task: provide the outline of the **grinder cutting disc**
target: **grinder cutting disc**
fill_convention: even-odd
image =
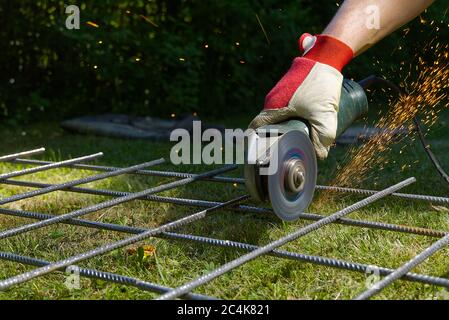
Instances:
[[[296,130],[292,130],[282,135],[271,155],[271,166],[274,166],[274,174],[268,175],[268,190],[269,196],[274,212],[282,219],[286,221],[292,221],[297,220],[300,216],[308,207],[313,199],[317,177],[317,163],[315,151],[309,137],[306,133]],[[276,154],[279,158],[275,161]]]

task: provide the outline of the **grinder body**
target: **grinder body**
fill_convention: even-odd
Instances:
[[[257,129],[255,135],[249,139],[248,158],[252,157],[253,161],[249,161],[245,166],[245,183],[250,194],[256,201],[264,201],[269,200],[277,216],[286,221],[296,221],[312,202],[316,186],[317,174],[317,163],[315,151],[311,142],[309,124],[301,119],[292,119],[282,123],[265,126]],[[368,100],[364,90],[358,83],[350,80],[344,80],[339,107],[338,116],[337,138],[351,126],[353,122],[368,112]]]

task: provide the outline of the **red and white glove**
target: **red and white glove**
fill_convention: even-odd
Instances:
[[[342,69],[354,56],[353,50],[349,46],[337,39],[326,35],[313,36],[309,34],[304,34],[299,41],[300,48],[304,55],[295,59],[290,69],[266,97],[264,109],[250,124],[250,128],[254,129],[271,124],[277,124],[293,118],[301,118],[307,120],[311,126],[311,137],[318,159],[326,159],[331,146],[335,142],[337,129],[337,118],[343,81]]]

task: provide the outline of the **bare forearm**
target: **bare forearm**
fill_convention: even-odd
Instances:
[[[342,41],[352,48],[356,56],[364,51],[400,27],[416,17],[435,1],[433,0],[346,0],[343,4],[334,18],[323,33],[336,38]],[[368,19],[375,19],[378,12],[379,19],[380,17],[378,28],[374,25],[370,25],[371,21]],[[373,9],[373,11],[367,10],[367,8]]]

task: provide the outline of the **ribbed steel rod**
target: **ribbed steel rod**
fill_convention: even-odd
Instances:
[[[43,153],[44,151],[45,153],[45,148],[40,148],[38,149],[32,150],[18,153],[9,155],[1,156],[0,158],[0,162],[4,162],[14,160],[20,157],[26,157]]]
[[[315,222],[288,235],[280,239],[247,254],[220,267],[213,271],[170,292],[159,297],[159,299],[174,299],[183,295],[208,282],[258,257],[274,250],[286,244],[334,222],[338,220],[346,215],[358,210],[398,190],[415,182],[416,178],[411,178],[404,181],[354,204],[319,221]]]
[[[342,260],[291,252],[283,250],[274,250],[266,254],[271,256],[325,266],[339,269],[364,273],[375,270],[382,276],[391,274],[396,270],[388,268],[373,265],[369,265],[350,262]],[[253,251],[258,249],[261,247],[253,245],[226,240],[222,240],[205,237],[195,236],[191,235],[165,232],[160,237],[174,240],[187,241],[200,243],[227,248],[231,248],[246,251]],[[403,280],[438,286],[449,287],[449,279],[436,277],[413,273],[409,273],[403,277]]]
[[[139,200],[143,200],[190,206],[203,207],[212,207],[221,204],[221,202],[201,200],[157,196],[153,195],[149,195],[139,198]],[[96,189],[76,187],[69,187],[62,190],[66,191],[84,194],[100,196],[116,197],[120,197],[133,194],[129,192],[100,189]],[[53,184],[42,183],[11,180],[0,181],[0,184],[2,184],[32,188],[45,188],[53,186]],[[266,213],[271,214],[273,210],[263,208],[241,205],[232,210],[234,210],[257,213]]]
[[[64,166],[85,161],[96,159],[104,155],[102,153],[98,153],[92,155],[76,158],[59,162],[55,162],[50,164],[44,165],[38,167],[30,168],[22,170],[4,174],[0,174],[0,180],[8,179],[11,178],[25,175],[44,171],[56,168],[64,167]]]
[[[390,269],[378,266],[361,264],[335,259],[303,254],[280,250],[274,250],[267,255],[309,263],[351,271],[365,273],[370,270],[378,270],[380,275],[384,276],[394,272],[394,269]],[[237,242],[193,235],[163,232],[158,237],[171,240],[186,241],[194,242],[209,245],[246,251],[252,251],[260,248],[258,246]],[[132,234],[139,234],[148,231],[148,229],[101,222],[78,219],[72,219],[62,223],[96,229],[113,231]],[[418,282],[426,284],[449,287],[449,279],[439,278],[420,274],[408,273],[403,279],[409,281]],[[12,216],[41,220],[50,219],[53,215],[0,208],[0,213]]]
[[[75,186],[89,183],[117,176],[134,172],[143,168],[161,164],[165,162],[164,158],[126,168],[125,168],[110,172],[108,172],[76,180],[60,184],[50,186],[40,189],[31,191],[1,199],[0,200],[0,205],[2,205],[13,202],[25,199],[30,198],[49,193],[66,189]]]
[[[227,202],[222,205],[207,209],[175,221],[130,237],[119,241],[104,245],[92,250],[39,268],[4,280],[0,281],[0,291],[10,287],[30,280],[37,277],[44,275],[62,268],[70,266],[87,259],[110,252],[117,249],[139,242],[148,238],[153,237],[164,232],[195,222],[204,218],[210,213],[236,204],[249,198],[249,196],[243,196]],[[213,173],[207,173],[211,176],[214,174],[220,174],[224,172],[223,169],[214,171]]]
[[[366,300],[381,292],[385,288],[408,273],[409,271],[413,269],[439,251],[449,245],[449,235],[447,235],[441,239],[433,244],[418,255],[405,264],[383,279],[372,285],[373,286],[354,299],[356,300]]]
[[[378,227],[376,224],[372,226],[364,226],[366,227],[375,229],[386,230],[394,232],[399,232],[439,238],[443,237],[449,233],[444,231],[415,227],[411,226],[391,225],[389,229],[385,228],[387,226]],[[141,231],[145,229],[135,228],[113,224],[109,224],[87,220],[71,219],[66,221],[68,223],[83,226],[119,232],[132,233],[136,233],[136,229]],[[39,220],[46,220],[54,217],[53,215],[17,210],[0,208],[0,214],[2,214],[24,218],[27,218]],[[212,202],[215,204],[205,206],[208,208],[222,204],[222,202]],[[235,210],[234,207],[228,209],[231,210]],[[320,220],[326,216],[320,216]],[[356,222],[361,222],[357,220],[350,220]],[[237,208],[242,206],[236,206]]]
[[[343,225],[366,228],[405,233],[440,238],[446,235],[447,232],[418,227],[401,225],[370,221],[346,218],[342,218],[334,223]],[[221,204],[221,202],[178,198],[150,195],[138,199],[178,205],[183,205],[208,208]],[[128,192],[115,191],[107,190],[72,187],[64,190],[85,194],[103,196],[120,197],[132,194]],[[271,215],[275,215],[271,209],[244,205],[240,205],[229,209],[235,211]],[[0,183],[11,185],[36,188],[45,188],[53,185],[34,182],[30,182],[6,180]],[[317,221],[323,219],[325,215],[306,213],[302,213],[299,218],[311,221]]]
[[[115,206],[127,202],[135,200],[148,195],[165,191],[189,184],[204,177],[212,176],[233,170],[237,167],[235,166],[227,166],[222,168],[201,174],[199,176],[176,181],[155,187],[139,192],[129,194],[129,195],[117,198],[94,205],[49,219],[7,230],[0,232],[0,239],[2,239],[24,233],[33,230],[45,227],[50,225],[81,216]]]
[[[198,174],[185,173],[177,172],[155,171],[151,170],[139,170],[135,174],[153,176],[171,178],[181,178],[181,179],[194,177],[198,175]],[[96,171],[113,171],[119,169],[115,167],[81,164],[75,164],[66,166],[76,169]],[[220,177],[216,176],[218,177],[205,178],[202,180],[216,181],[214,182],[231,183],[243,184],[245,183],[244,179],[238,178],[224,177]],[[39,165],[50,164],[53,162],[47,161],[36,160],[30,159],[17,159],[13,161],[14,163],[34,165]]]
[[[421,201],[425,201],[440,204],[449,204],[449,197],[441,197],[416,194],[394,193],[389,196],[400,198]],[[379,191],[373,190],[349,188],[333,186],[326,186],[319,185],[315,188],[319,190],[333,191],[341,193],[345,193],[365,195],[373,195]],[[175,172],[144,170],[136,171],[137,174],[171,178],[186,178],[196,176],[194,174]],[[113,167],[99,166],[83,164],[77,164],[68,166],[77,169],[100,171],[112,171],[118,169]],[[241,178],[221,177],[217,176],[217,177],[203,179],[203,180],[226,183],[231,183],[241,185],[245,185],[245,180]],[[15,163],[36,165],[49,164],[52,162],[27,159],[15,159]]]
[[[100,271],[93,269],[79,268],[79,275],[88,278],[97,279],[113,283],[132,286],[142,290],[157,293],[163,293],[168,292],[171,288],[155,284],[130,277],[112,273]],[[33,258],[11,253],[4,252],[0,252],[0,259],[3,260],[25,264],[40,267],[49,265],[51,263],[45,260]],[[214,298],[207,296],[193,293],[180,297],[184,299],[195,300],[213,300]],[[60,270],[58,271],[64,272],[64,270]]]
[[[432,196],[426,195],[410,194],[398,193],[394,193],[390,195],[393,197],[406,199],[413,200],[417,200],[431,202],[441,204],[449,204],[449,198],[445,197]],[[329,186],[317,186],[317,190],[332,191],[342,193],[348,193],[364,195],[372,195],[379,191],[372,190],[360,189],[348,188]]]

